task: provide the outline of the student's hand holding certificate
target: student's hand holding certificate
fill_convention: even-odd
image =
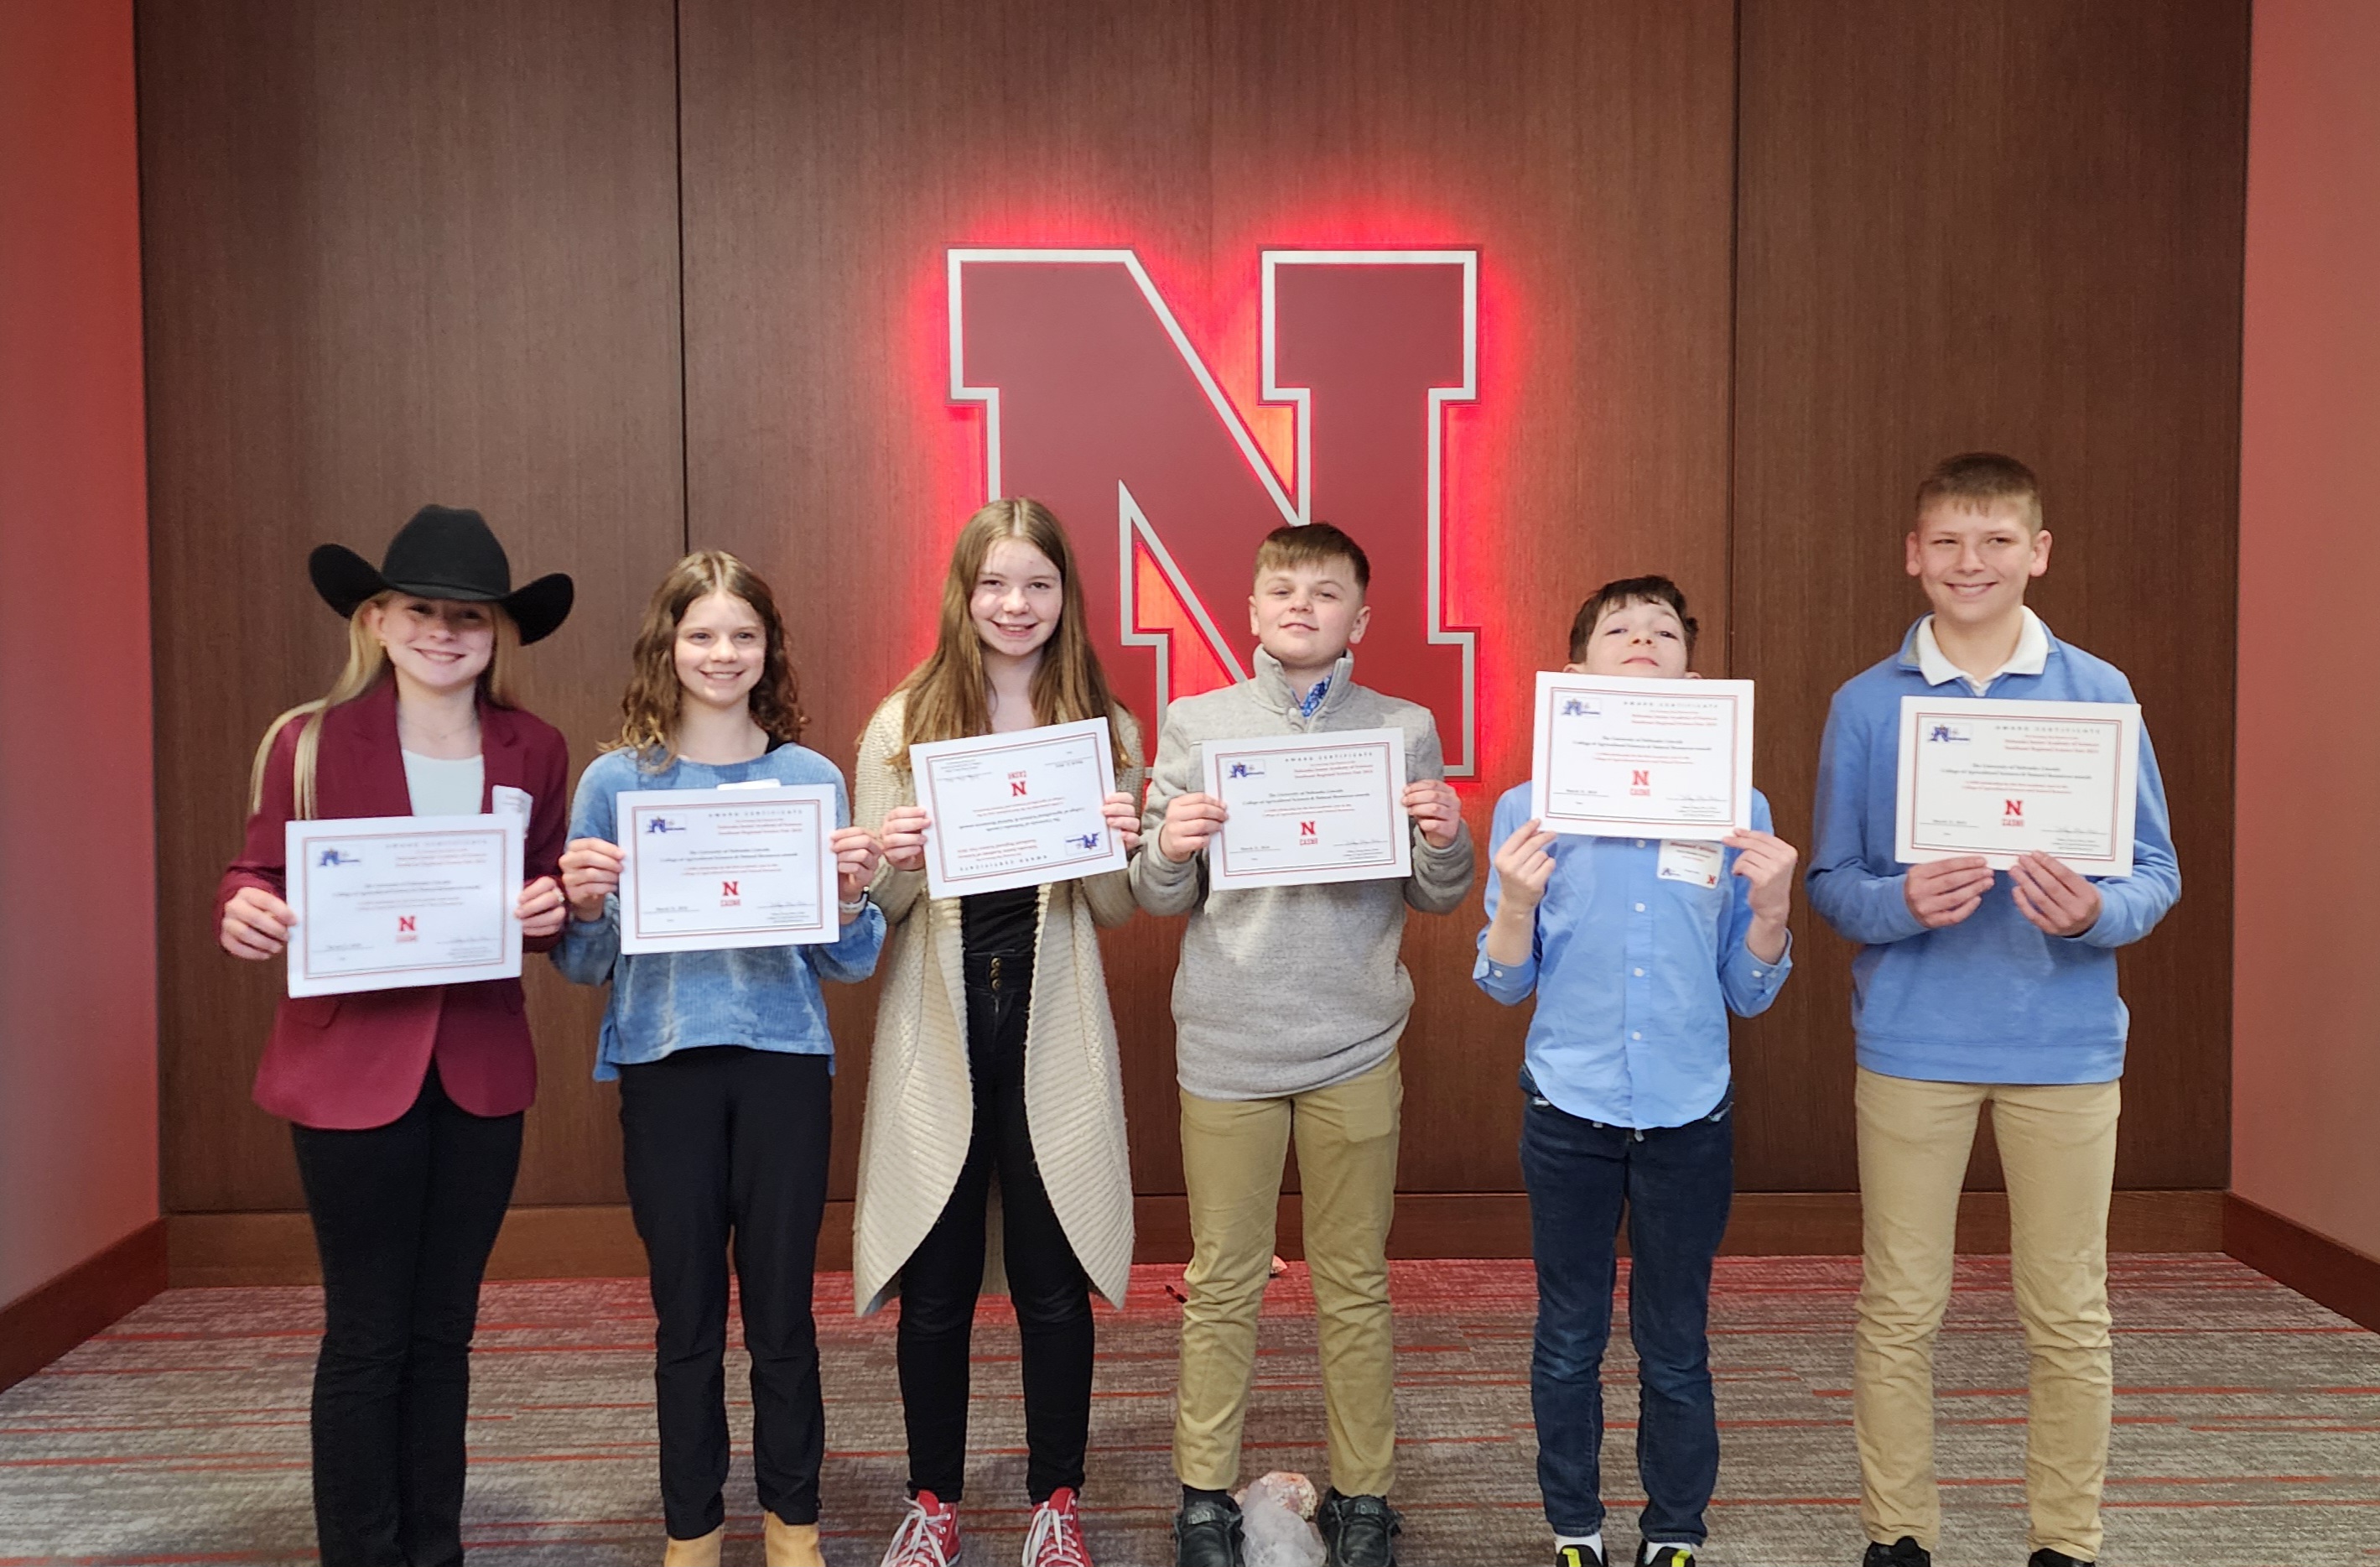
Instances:
[[[1137,850],[1141,842],[1141,805],[1129,794],[1118,790],[1106,796],[1102,803],[1104,816],[1111,833],[1128,855]]]
[[[592,837],[570,840],[560,861],[563,892],[573,917],[583,923],[597,923],[605,917],[606,900],[617,892],[625,856],[618,845],[606,840]]]
[[[267,960],[282,954],[298,917],[285,901],[258,887],[242,887],[225,905],[219,938],[223,948],[234,956],[255,961]]]
[[[1461,832],[1460,800],[1451,787],[1441,780],[1426,780],[1408,784],[1404,790],[1402,802],[1406,812],[1420,828],[1427,842],[1439,850],[1451,846]]]
[[[1203,853],[1210,840],[1221,828],[1228,814],[1221,799],[1204,792],[1189,792],[1174,796],[1167,804],[1166,814],[1158,836],[1157,852],[1166,859],[1179,864]]]
[[[887,811],[881,826],[880,844],[883,861],[896,870],[910,873],[922,872],[925,868],[926,834],[931,819],[922,808],[913,805],[895,807]]]
[[[2035,851],[2020,857],[2010,869],[2012,898],[2022,915],[2050,936],[2070,937],[2082,934],[2097,923],[2103,900],[2095,885],[2054,856]]]
[[[841,905],[857,905],[873,879],[883,851],[875,837],[865,829],[855,826],[835,830],[830,836],[829,846],[837,869],[839,901]],[[841,923],[848,926],[860,911],[853,906],[841,908]]]
[[[541,940],[557,935],[561,931],[568,912],[567,900],[559,883],[552,877],[541,877],[522,888],[516,904],[515,917],[520,921],[524,940]]]
[[[1963,856],[1912,864],[1904,878],[1904,899],[1912,913],[1927,929],[1940,929],[1958,924],[1973,914],[1994,883],[1994,873],[1982,856]]]
[[[1534,910],[1541,902],[1556,864],[1551,851],[1559,835],[1543,828],[1540,822],[1532,819],[1516,829],[1496,851],[1493,860],[1500,895],[1499,915],[1509,905],[1517,913]]]

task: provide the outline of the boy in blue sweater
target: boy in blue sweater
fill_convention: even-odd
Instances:
[[[1949,1297],[1957,1209],[1979,1111],[1989,1103],[2008,1185],[2014,1292],[2031,1357],[2027,1475],[2033,1567],[2089,1567],[2097,1552],[2113,1390],[2105,1248],[2128,1016],[2117,990],[2116,949],[2143,937],[2179,896],[2180,881],[2158,768],[2145,731],[2141,735],[2133,874],[2094,881],[2045,854],[2026,854],[2003,879],[1975,856],[1902,866],[1894,857],[1899,711],[1904,695],[2130,703],[2133,693],[2119,670],[2055,638],[2022,601],[2027,581],[2048,569],[2051,545],[2034,473],[1999,454],[1966,454],[1943,460],[1919,487],[1905,565],[1932,604],[1893,655],[1847,682],[1835,696],[1823,738],[1808,887],[1814,906],[1861,950],[1853,964],[1857,1133],[1864,1221],[1864,1275],[1855,1346],[1854,1408],[1869,1567],[1929,1567],[1941,1524],[1933,1462],[1932,1342]]]
[[[1768,803],[1755,791],[1751,830],[1718,843],[1553,835],[1528,819],[1531,787],[1524,782],[1501,796],[1494,813],[1495,858],[1475,977],[1484,991],[1505,1005],[1537,998],[1526,1039],[1521,1162],[1529,1196],[1539,1297],[1531,1372],[1541,1494],[1555,1537],[1555,1567],[1605,1567],[1599,1477],[1603,1421],[1600,1368],[1611,1325],[1616,1235],[1624,1205],[1631,1240],[1630,1330],[1639,1358],[1638,1471],[1646,1497],[1635,1561],[1645,1567],[1688,1567],[1702,1542],[1719,1460],[1716,1412],[1707,1358],[1706,1312],[1713,1261],[1726,1228],[1733,1186],[1729,1014],[1754,1015],[1769,1007],[1791,968],[1788,923],[1796,852],[1771,833]],[[1674,583],[1649,576],[1607,584],[1583,605],[1571,632],[1572,672],[1660,679],[1686,678],[1696,628]]]

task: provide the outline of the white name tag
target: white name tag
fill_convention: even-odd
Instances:
[[[533,797],[527,792],[512,786],[495,785],[491,788],[492,814],[506,814],[516,818],[526,830],[531,819],[533,810]]]
[[[1718,887],[1724,863],[1724,845],[1715,842],[1665,839],[1660,842],[1658,871],[1658,879],[1681,881],[1706,889]]]

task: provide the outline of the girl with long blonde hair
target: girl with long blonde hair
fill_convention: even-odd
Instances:
[[[312,1391],[313,1488],[321,1560],[328,1565],[460,1561],[470,1346],[482,1273],[511,1194],[537,1069],[518,978],[281,999],[254,1086],[258,1104],[288,1121],[322,1264],[325,1324]],[[380,569],[336,544],[315,550],[309,566],[317,591],[348,622],[346,666],[326,697],[284,712],[268,729],[252,769],[245,850],[225,873],[215,904],[219,941],[233,956],[263,962],[284,952],[297,921],[285,898],[285,829],[292,820],[484,813],[527,801],[523,885],[515,905],[527,951],[552,947],[565,917],[557,875],[568,759],[562,735],[516,705],[507,678],[518,650],[557,628],[572,604],[571,579],[555,573],[514,590],[504,552],[478,512],[433,506],[420,510],[392,541]]]
[[[1089,1567],[1079,1519],[1095,1343],[1090,1292],[1121,1306],[1132,1256],[1132,1204],[1117,1045],[1095,932],[1129,919],[1135,906],[1125,871],[957,899],[928,896],[923,855],[928,828],[907,761],[911,745],[1105,717],[1111,725],[1120,789],[1104,802],[1107,824],[1130,852],[1139,844],[1140,737],[1132,717],[1111,695],[1092,646],[1073,549],[1057,517],[1032,500],[1000,499],[963,526],[952,551],[935,649],[875,712],[862,739],[856,784],[859,820],[880,831],[886,858],[873,893],[891,925],[889,969],[879,1004],[855,1224],[856,1301],[863,1314],[900,1298],[897,1360],[908,1439],[910,1507],[883,1558],[884,1567],[949,1567],[957,1558],[965,1450],[971,1324],[987,1272],[1004,1276],[1020,1327],[1032,1517],[1023,1558],[1027,1567]],[[988,1233],[995,1185],[1001,1231]]]
[[[731,1243],[751,1369],[754,1469],[770,1567],[821,1567],[819,1525],[824,1415],[810,1295],[828,1176],[832,1051],[820,981],[859,982],[874,972],[885,922],[865,895],[880,857],[871,833],[851,826],[840,770],[799,743],[805,724],[782,618],[767,583],[734,554],[702,550],[682,558],[654,591],[635,646],[619,735],[580,779],[562,868],[573,916],[553,960],[574,982],[610,985],[594,1073],[619,1082],[625,1172],[633,1217],[646,1249],[657,1322],[655,1378],[667,1567],[716,1567],[722,1555],[730,1454],[723,1374]],[[622,866],[614,797],[622,792],[824,784],[835,789],[841,932],[831,943],[624,954],[616,893]]]

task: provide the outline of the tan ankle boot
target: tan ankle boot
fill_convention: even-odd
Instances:
[[[771,1512],[765,1515],[766,1561],[769,1567],[825,1567],[818,1524],[793,1524],[785,1523]]]
[[[692,1539],[668,1538],[662,1567],[720,1567],[724,1531],[724,1524],[702,1537]]]

